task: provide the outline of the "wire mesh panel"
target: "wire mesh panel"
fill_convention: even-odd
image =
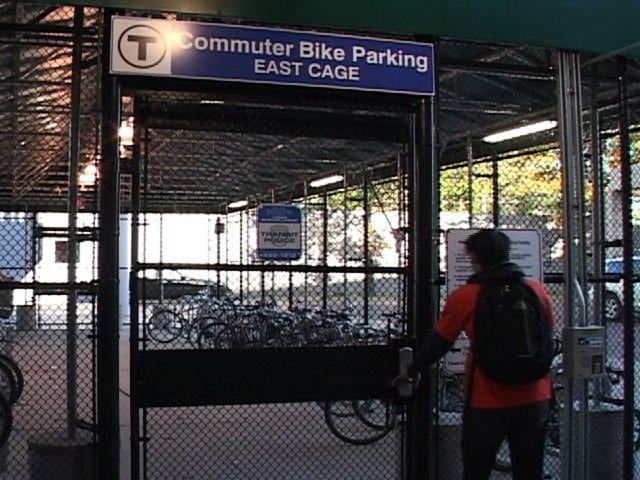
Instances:
[[[625,422],[633,423],[621,440],[622,419],[618,423],[618,430],[609,431],[608,441],[614,440],[621,450],[628,443],[634,459],[633,477],[639,476],[637,452],[640,448],[640,417],[637,376],[637,363],[638,301],[638,266],[637,197],[640,178],[638,172],[638,136],[636,132],[625,132],[629,142],[623,141],[620,129],[625,127],[620,118],[621,112],[616,112],[616,130],[600,133],[600,146],[602,154],[600,159],[602,212],[604,219],[600,227],[602,242],[601,255],[597,258],[601,263],[597,271],[601,280],[593,286],[601,297],[599,317],[606,328],[607,340],[607,375],[600,386],[599,394],[603,397],[606,405],[613,404],[620,411],[624,410]],[[632,255],[630,259],[624,245],[628,242],[631,246]],[[634,116],[637,106],[630,106],[629,115]],[[626,288],[631,290],[630,303],[626,298]]]
[[[0,145],[3,155],[0,183],[0,237],[2,241],[0,252],[0,347],[2,362],[0,369],[12,373],[2,378],[2,398],[8,398],[12,422],[3,417],[0,428],[8,427],[9,435],[0,450],[0,476],[7,479],[40,478],[72,478],[65,463],[66,445],[84,445],[84,469],[78,473],[94,479],[93,457],[94,429],[96,422],[95,354],[95,297],[97,221],[95,215],[82,213],[95,205],[95,166],[97,149],[97,33],[100,17],[98,10],[0,1],[0,21],[2,25],[0,79]],[[75,279],[70,281],[69,266],[71,251],[76,252]],[[88,165],[93,168],[91,177],[82,177]],[[77,190],[72,209],[69,203],[70,193]],[[72,112],[74,104],[80,114],[74,122]],[[62,448],[46,459],[48,449]],[[71,138],[77,142],[77,154],[70,145]],[[71,187],[70,178],[78,179],[78,187]]]
[[[220,361],[205,385],[193,386],[192,400],[148,390],[151,379],[145,372],[137,400],[142,407],[142,478],[169,478],[178,474],[195,478],[401,478],[404,409],[393,402],[386,390],[394,360],[381,367],[369,362],[346,384],[347,368],[355,368],[366,349],[390,349],[391,339],[405,331],[407,206],[403,169],[408,135],[407,114],[399,110],[340,104],[310,105],[286,108],[273,99],[234,96],[232,101],[207,95],[169,92],[132,92],[130,110],[142,141],[139,156],[141,191],[133,222],[140,243],[137,252],[137,311],[139,324],[141,369],[162,369],[154,363],[182,351],[197,351],[208,365]],[[264,205],[285,205],[300,211],[298,255],[284,262],[265,258],[258,247],[263,228],[260,209]],[[366,397],[368,382],[356,376],[374,376],[383,396]],[[172,363],[184,364],[188,377],[200,369],[181,356]],[[260,367],[229,374],[257,355]],[[394,129],[378,136],[380,119]],[[227,384],[229,377],[239,378],[237,386]],[[230,389],[223,398],[214,390],[219,389]]]
[[[559,151],[552,147],[532,155],[527,154],[501,159],[497,158],[482,162],[470,162],[443,170],[441,176],[441,201],[440,224],[443,231],[453,228],[479,228],[534,229],[540,234],[545,278],[558,322],[556,336],[560,339],[563,322],[563,285],[558,282],[563,269],[561,237],[562,222],[561,171]],[[462,370],[450,371],[443,360],[439,368],[438,405],[443,426],[438,427],[446,433],[461,423],[461,416],[466,399],[462,381]],[[560,478],[561,472],[559,443],[547,442],[544,472],[550,478]],[[493,475],[496,479],[511,472],[509,450],[505,442],[498,453]],[[458,451],[446,452],[441,471],[446,479],[446,467],[455,469],[460,459]],[[558,374],[561,370],[561,359],[558,355],[555,365]],[[550,425],[549,429],[558,428],[557,422]],[[562,382],[559,376],[555,381]],[[441,264],[446,265],[442,257]]]
[[[584,116],[586,160],[580,174],[584,181],[584,250],[587,272],[585,295],[587,324],[604,325],[606,329],[607,352],[604,378],[586,383],[576,382],[573,399],[587,398],[586,418],[590,426],[586,439],[588,479],[623,478],[623,443],[631,441],[635,460],[638,447],[637,392],[631,395],[634,399],[630,414],[633,425],[628,436],[624,431],[625,379],[634,378],[625,369],[635,370],[635,360],[625,365],[625,349],[631,340],[625,327],[624,314],[630,308],[634,324],[631,329],[636,330],[636,294],[631,305],[624,303],[623,209],[627,208],[631,211],[634,253],[637,248],[635,227],[637,180],[637,134],[630,133],[631,188],[626,194],[623,188],[624,170],[621,166],[622,150],[617,113],[597,111]],[[557,335],[566,327],[563,277],[565,251],[562,173],[559,147],[551,141],[533,150],[527,149],[507,155],[483,153],[475,141],[468,141],[459,156],[460,160],[442,169],[440,179],[440,228],[444,231],[453,228],[475,228],[536,229],[541,236],[544,280],[551,295],[558,324]],[[556,403],[549,418],[544,461],[545,478],[562,478],[566,460],[563,453],[563,410],[568,409],[561,357],[557,356],[552,369]],[[438,405],[442,422],[440,438],[445,442],[452,425],[459,425],[464,398],[460,377],[447,370],[443,361],[438,371]],[[492,477],[501,479],[511,471],[509,453],[505,444],[499,453]],[[460,459],[455,451],[440,459],[440,471],[446,477],[457,469]],[[575,407],[575,417],[567,432],[574,437],[570,449],[574,456],[578,453],[578,439],[583,433],[577,419],[579,408]],[[608,85],[592,85],[586,90],[588,97],[606,98],[614,93]],[[637,284],[637,266],[632,258],[631,289]],[[442,248],[440,263],[444,271],[446,250]]]
[[[327,426],[322,406],[317,404],[297,403],[235,407],[198,407],[175,409],[149,410],[147,418],[149,440],[147,451],[150,460],[147,464],[147,478],[177,478],[184,477],[217,479],[240,478],[273,479],[334,478],[368,479],[373,478],[401,478],[399,433],[395,431],[367,447],[351,446],[333,435]],[[173,424],[167,421],[168,416],[173,419]]]

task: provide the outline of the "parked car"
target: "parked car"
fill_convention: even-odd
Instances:
[[[613,321],[618,321],[622,319],[623,303],[622,304],[623,294],[623,282],[621,278],[618,282],[608,282],[605,284],[604,303],[604,319],[606,322]],[[623,272],[623,265],[624,259],[620,257],[605,260],[604,273],[609,274],[617,274],[621,275]],[[634,310],[634,314],[640,313],[640,283],[636,281],[633,285],[634,300],[633,304]],[[633,270],[634,274],[640,273],[640,257],[633,257]]]
[[[232,292],[229,288],[222,284],[218,284],[214,281],[210,281],[205,279],[191,278],[185,276],[176,271],[170,270],[162,271],[162,279],[156,278],[138,278],[138,295],[142,298],[157,300],[161,298],[168,300],[186,296],[193,296],[203,294],[221,298],[234,296]]]

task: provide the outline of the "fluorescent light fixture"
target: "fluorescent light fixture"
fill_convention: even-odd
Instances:
[[[228,206],[230,208],[239,208],[244,207],[248,205],[248,201],[246,200],[241,200],[230,203]]]
[[[345,178],[341,175],[334,175],[322,178],[309,182],[309,186],[313,188],[317,188],[335,183],[342,181]]]
[[[497,143],[515,138],[524,136],[555,128],[557,125],[557,121],[553,120],[546,120],[531,124],[485,136],[482,140],[488,143]]]

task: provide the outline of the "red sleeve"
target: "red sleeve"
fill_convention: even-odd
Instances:
[[[473,317],[477,295],[481,285],[475,284],[467,284],[457,289],[448,296],[439,320],[435,326],[435,330],[444,338],[450,341],[454,341],[459,335],[470,323]]]

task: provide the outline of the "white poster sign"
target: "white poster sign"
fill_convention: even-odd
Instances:
[[[526,277],[542,281],[543,277],[541,241],[539,232],[534,229],[501,229],[509,238],[511,242],[510,260],[521,267]],[[466,253],[464,242],[470,235],[478,231],[478,229],[452,229],[447,231],[446,237],[447,251],[447,272],[446,281],[448,293],[465,284],[469,276],[473,273],[470,259]]]

